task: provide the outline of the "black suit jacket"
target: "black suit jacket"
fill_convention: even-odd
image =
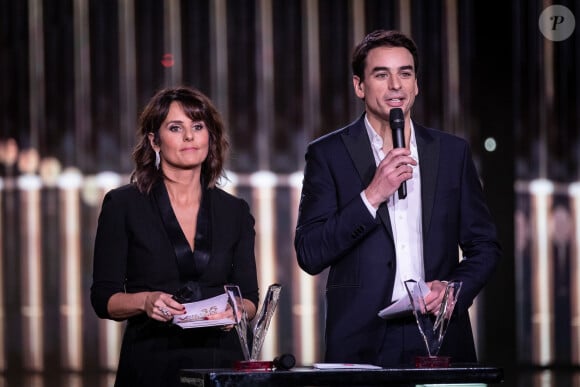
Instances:
[[[173,295],[184,283],[178,265],[179,245],[189,247],[182,232],[177,241],[168,231],[162,216],[162,208],[169,205],[167,192],[163,183],[156,185],[150,194],[142,194],[131,184],[109,191],[104,197],[95,240],[91,302],[98,316],[102,318],[111,318],[107,310],[108,299],[117,292],[163,291]],[[177,376],[179,368],[231,367],[234,359],[242,361],[243,357],[235,330],[223,332],[217,328],[200,328],[184,330],[170,323],[159,323],[143,314],[130,318],[123,340],[117,377],[117,385],[144,386],[169,385]],[[214,187],[203,192],[210,196],[211,240],[207,265],[197,280],[200,286],[202,299],[223,293],[225,284],[238,284],[243,296],[258,305],[258,289],[254,250],[255,233],[254,222],[246,202]]]
[[[372,179],[376,168],[363,117],[346,127],[315,140],[307,149],[305,171],[295,241],[298,262],[301,268],[312,275],[330,267],[327,283],[326,361],[379,363],[390,365],[398,363],[398,358],[383,359],[379,357],[390,322],[376,316],[379,310],[390,304],[396,267],[396,255],[388,210],[383,203],[374,219],[359,196]],[[480,182],[466,141],[453,135],[414,124],[421,174],[421,196],[425,281],[440,280],[462,280],[463,284],[455,314],[441,353],[454,355],[456,360],[475,360],[475,352],[467,310],[494,270],[500,258],[500,250],[495,227],[485,202]],[[419,352],[424,349],[416,327],[408,331],[413,336],[401,341],[416,347],[409,350]],[[464,259],[458,261],[458,247],[462,250]]]

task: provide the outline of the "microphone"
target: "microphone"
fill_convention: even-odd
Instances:
[[[291,354],[283,354],[273,359],[273,363],[274,367],[278,370],[289,370],[295,366],[295,357]]]
[[[405,121],[403,112],[401,108],[394,108],[390,110],[389,119],[391,130],[392,132],[393,148],[404,148],[405,146],[404,129]],[[399,199],[403,199],[407,197],[406,181],[403,181],[398,189],[398,193]]]

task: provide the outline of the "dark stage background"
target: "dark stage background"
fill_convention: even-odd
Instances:
[[[136,117],[150,95],[163,86],[182,84],[196,86],[211,97],[225,117],[234,151],[228,167],[231,182],[227,188],[248,200],[257,219],[257,252],[262,290],[275,281],[283,284],[282,299],[262,354],[267,359],[284,352],[294,352],[300,365],[322,360],[325,277],[305,276],[296,265],[292,242],[306,144],[316,137],[345,125],[360,116],[363,107],[352,92],[350,57],[353,45],[374,28],[399,29],[413,36],[420,49],[419,95],[414,110],[415,121],[465,137],[470,142],[505,252],[501,267],[472,310],[480,361],[506,368],[506,386],[579,386],[577,371],[580,364],[580,234],[579,143],[580,43],[578,28],[566,40],[554,41],[543,36],[537,20],[551,1],[399,0],[0,0],[0,288],[0,385],[111,385],[123,324],[97,320],[90,306],[87,293],[91,282],[92,246],[101,197],[108,189],[126,182],[132,167],[130,156],[135,139]],[[576,16],[580,10],[580,1],[560,1]]]

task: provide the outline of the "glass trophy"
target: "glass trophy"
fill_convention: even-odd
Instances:
[[[236,322],[235,328],[238,335],[245,360],[236,362],[233,367],[237,370],[271,370],[274,368],[273,361],[262,361],[258,360],[269,326],[271,320],[278,303],[281,289],[281,285],[277,284],[273,284],[268,287],[267,292],[259,312],[255,318],[252,329],[252,336],[251,347],[248,338],[248,331],[249,325],[248,318],[243,306],[241,293],[238,286],[234,285],[227,285],[224,287],[228,296],[228,300],[234,312],[234,317]]]
[[[424,297],[430,291],[423,281],[419,282],[413,280],[406,280],[405,285],[416,321],[427,350],[427,356],[416,356],[414,365],[418,368],[434,368],[449,367],[450,363],[450,356],[438,356],[440,349],[448,326],[462,285],[462,281],[449,281],[446,285],[444,296],[439,310],[437,314],[428,312],[424,301]]]

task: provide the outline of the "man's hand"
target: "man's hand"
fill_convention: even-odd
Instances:
[[[431,291],[424,299],[425,304],[427,313],[432,313],[438,315],[440,307],[444,297],[447,283],[442,281],[434,280],[436,281],[428,282],[426,283]]]
[[[405,148],[395,148],[388,152],[386,156],[379,164],[371,182],[364,192],[368,201],[374,208],[378,208],[380,204],[384,202],[398,189],[402,182],[412,178],[413,170],[411,166],[417,166],[417,161],[410,157],[411,151]]]

